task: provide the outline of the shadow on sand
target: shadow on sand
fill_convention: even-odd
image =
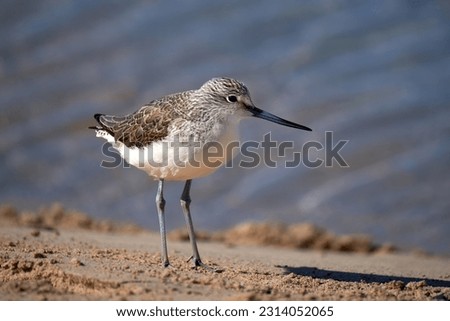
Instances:
[[[389,275],[371,274],[351,272],[345,272],[329,270],[320,269],[313,267],[301,267],[279,266],[275,266],[283,269],[286,274],[293,273],[300,276],[308,276],[320,279],[329,279],[338,281],[353,282],[378,283],[385,283],[393,281],[401,281],[405,283],[414,282],[425,281],[427,286],[438,287],[450,287],[450,281],[441,280],[437,279],[421,278],[408,277]]]

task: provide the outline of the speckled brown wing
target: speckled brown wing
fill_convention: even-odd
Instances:
[[[114,116],[98,114],[94,116],[102,128],[114,137],[116,141],[120,141],[128,147],[136,147],[140,148],[146,146],[167,136],[169,124],[180,116],[177,112],[177,108],[174,108],[174,104],[180,104],[180,94],[176,94],[167,96],[162,99],[153,101],[142,107],[137,111],[131,114],[124,116]]]

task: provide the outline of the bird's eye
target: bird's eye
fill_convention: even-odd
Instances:
[[[234,95],[230,95],[226,97],[226,100],[231,103],[237,102],[237,97]]]

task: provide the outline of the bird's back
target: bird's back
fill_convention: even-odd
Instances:
[[[152,101],[145,105],[135,112],[124,116],[116,116],[112,115],[96,114],[95,118],[100,125],[92,128],[105,131],[114,138],[115,141],[119,141],[128,147],[136,147],[140,148],[149,145],[153,142],[163,139],[168,135],[168,130],[171,122],[183,116],[183,110],[187,101],[186,97],[191,92],[184,92],[166,96],[160,99]]]

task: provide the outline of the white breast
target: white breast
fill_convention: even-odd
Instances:
[[[239,149],[238,141],[239,137],[237,128],[239,119],[230,119],[226,122],[222,123],[216,123],[211,130],[197,141],[191,142],[186,138],[185,139],[176,137],[178,133],[174,132],[165,139],[142,148],[133,147],[129,148],[120,142],[116,142],[112,136],[103,131],[97,131],[97,136],[103,138],[112,143],[114,148],[118,150],[123,159],[128,163],[144,171],[149,175],[156,179],[161,178],[168,180],[185,180],[205,176],[211,174],[234,157]]]

